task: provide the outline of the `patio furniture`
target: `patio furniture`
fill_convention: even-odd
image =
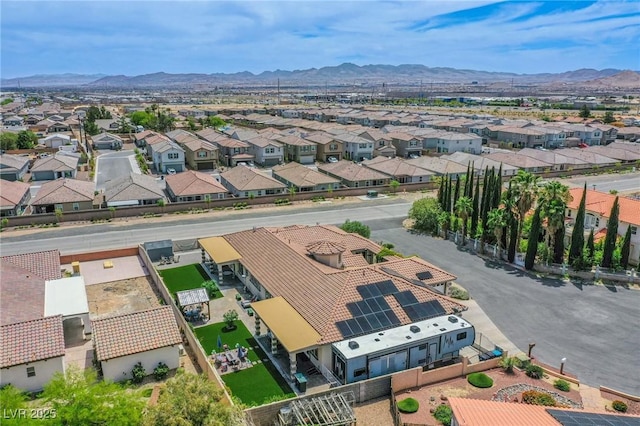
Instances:
[[[242,295],[238,293],[235,297],[237,301],[243,300],[242,299]]]
[[[251,317],[253,317],[254,316],[254,312],[252,308],[248,308],[247,310],[247,314]]]

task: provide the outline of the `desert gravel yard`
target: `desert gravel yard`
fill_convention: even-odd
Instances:
[[[118,315],[136,312],[160,306],[159,297],[154,291],[154,287],[149,277],[138,277],[101,284],[86,285],[86,289],[90,315],[92,320],[114,315]]]
[[[354,412],[356,416],[357,425],[378,426],[386,426],[393,425],[394,421],[392,415],[390,397],[381,397],[361,404],[357,404],[354,408]]]

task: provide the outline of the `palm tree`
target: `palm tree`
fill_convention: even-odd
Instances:
[[[507,224],[507,220],[506,211],[503,209],[492,209],[488,214],[487,225],[487,229],[491,229],[496,237],[497,241],[498,255],[499,255],[501,249],[501,245],[502,235],[504,228]]]
[[[520,238],[525,216],[530,209],[534,206],[538,193],[538,187],[539,177],[523,170],[519,170],[516,176],[511,180],[512,186],[511,200],[512,210],[518,220],[517,242],[516,247],[519,247]]]
[[[462,221],[463,228],[462,231],[462,245],[464,246],[465,242],[465,238],[467,230],[467,220],[473,211],[473,203],[470,197],[464,196],[458,199],[455,205],[456,214],[459,216]]]
[[[549,239],[549,251],[553,253],[555,248],[555,238],[558,231],[564,224],[566,206],[572,199],[568,187],[562,184],[558,181],[552,181],[544,187],[540,194],[539,203],[542,208],[543,217],[546,217],[546,226]]]

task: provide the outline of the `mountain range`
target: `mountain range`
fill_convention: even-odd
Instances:
[[[0,85],[4,87],[74,87],[81,86],[87,89],[96,88],[192,88],[200,86],[235,85],[275,85],[279,79],[282,85],[341,85],[345,86],[379,84],[410,85],[451,83],[464,84],[486,84],[499,83],[539,85],[568,85],[593,86],[597,88],[617,87],[632,88],[640,88],[640,72],[614,69],[582,69],[560,73],[520,74],[504,72],[492,72],[453,68],[431,67],[408,64],[395,66],[391,65],[370,65],[360,66],[350,63],[344,63],[340,65],[289,71],[283,70],[267,71],[257,74],[249,72],[204,74],[197,73],[172,74],[161,72],[135,76],[94,74],[90,75],[74,74],[39,75],[1,80]]]

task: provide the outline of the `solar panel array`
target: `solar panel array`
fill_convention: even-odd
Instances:
[[[445,311],[437,300],[420,303],[411,291],[399,291],[391,279],[380,282],[357,286],[356,290],[363,299],[346,305],[353,318],[337,322],[336,325],[344,338],[370,333],[402,324],[383,296],[393,295],[405,312],[413,322],[445,314]]]
[[[422,271],[424,272],[420,272],[416,273],[416,277],[420,280],[424,280],[433,278],[433,276],[431,272],[429,271]]]
[[[591,413],[576,411],[569,411],[553,409],[547,409],[548,413],[563,426],[586,426],[590,425],[607,426],[640,426],[640,418],[610,414]]]

